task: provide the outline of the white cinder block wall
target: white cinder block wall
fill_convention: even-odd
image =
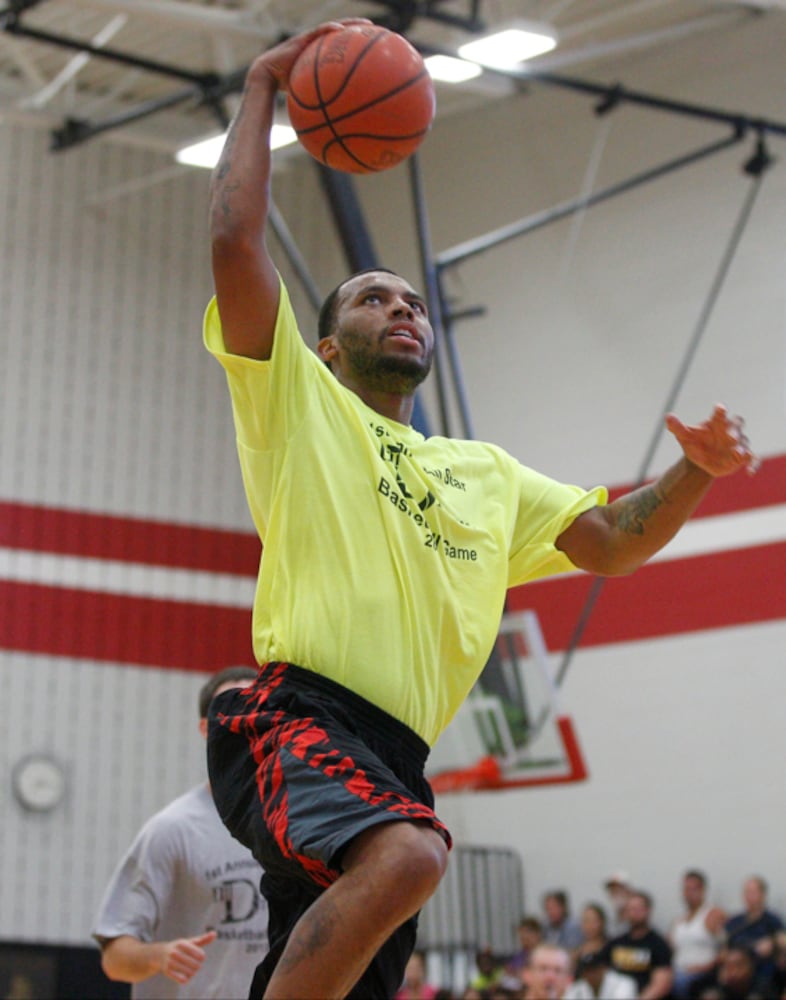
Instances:
[[[6,722],[0,735],[0,939],[76,943],[87,941],[93,911],[117,857],[146,816],[205,773],[194,699],[207,670],[251,658],[246,635],[256,552],[240,484],[223,376],[200,345],[200,320],[210,289],[206,225],[207,177],[188,172],[123,193],[123,182],[158,175],[162,157],[105,141],[53,156],[42,133],[4,123],[0,128],[0,295],[4,331],[0,391],[0,673]],[[523,854],[528,909],[548,886],[567,886],[576,905],[599,894],[604,873],[623,866],[657,897],[656,919],[664,926],[678,910],[677,879],[688,864],[706,867],[718,902],[736,909],[742,877],[757,870],[771,880],[773,906],[786,910],[783,704],[786,464],[783,244],[786,173],[782,141],[771,141],[778,161],[764,179],[751,219],[676,408],[693,421],[720,397],[748,417],[751,434],[766,459],[767,492],[754,501],[769,525],[753,539],[752,493],[735,483],[715,520],[707,516],[696,557],[674,554],[655,598],[646,576],[640,591],[617,590],[616,613],[648,624],[631,638],[612,624],[573,659],[563,691],[590,769],[581,785],[442,798],[438,805],[460,842],[511,845]],[[486,305],[488,314],[456,330],[476,435],[498,441],[528,464],[575,482],[619,484],[634,480],[750,183],[738,169],[753,147],[749,142],[568,221],[470,260],[447,277],[458,305]],[[599,122],[581,97],[535,88],[533,93],[439,123],[421,157],[436,252],[579,193],[594,155],[601,154],[594,184],[602,187],[719,137],[717,129],[627,107]],[[679,98],[786,118],[782,97],[782,43],[754,21],[746,28],[619,64],[624,83]],[[296,157],[276,177],[276,198],[320,287],[327,291],[346,270],[311,164]],[[404,168],[357,184],[383,262],[419,279],[408,175]],[[48,750],[66,767],[66,799],[49,815],[26,813],[12,797],[10,772],[22,756]],[[706,625],[690,559],[708,555],[730,619]],[[308,338],[313,342],[314,314],[282,259]],[[550,635],[556,665],[570,634],[568,613]],[[664,437],[650,467],[660,472],[676,453]],[[674,604],[691,611],[675,625]]]

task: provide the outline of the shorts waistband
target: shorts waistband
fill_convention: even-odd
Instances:
[[[271,661],[260,666],[260,679],[264,679],[282,666],[286,668],[285,674],[287,682],[306,691],[323,693],[336,700],[342,707],[351,711],[355,719],[361,722],[369,735],[376,736],[382,735],[397,747],[398,751],[421,768],[425,766],[430,750],[429,745],[407,725],[351,690],[323,675],[289,662],[283,663]]]

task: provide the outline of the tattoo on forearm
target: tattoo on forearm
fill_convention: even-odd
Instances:
[[[216,175],[217,181],[222,184],[221,197],[221,208],[225,216],[229,214],[230,208],[229,202],[231,193],[239,188],[239,184],[227,184],[226,180],[232,168],[232,154],[236,139],[237,127],[243,115],[244,107],[242,102],[237,113],[229,128],[222,152]]]
[[[663,500],[653,488],[647,488],[630,496],[621,508],[618,516],[617,525],[620,530],[628,534],[644,535],[645,523],[661,505]]]
[[[232,184],[227,184],[222,187],[221,194],[221,211],[226,219],[231,213],[230,198],[231,194],[241,186],[237,183]]]

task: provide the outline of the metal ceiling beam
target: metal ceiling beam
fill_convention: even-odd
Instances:
[[[727,149],[743,140],[745,133],[744,129],[734,129],[733,133],[726,138],[709,144],[641,172],[618,183],[565,202],[551,208],[511,223],[483,235],[464,242],[437,255],[435,262],[438,271],[442,271],[503,243],[565,218],[580,210],[588,208],[711,156]]]
[[[71,0],[78,6],[91,9],[96,8],[126,13],[135,17],[166,24],[200,30],[208,34],[230,33],[244,37],[255,36],[268,39],[271,33],[258,25],[252,12],[248,11],[212,8],[176,0]]]
[[[598,113],[609,111],[624,103],[628,103],[697,119],[701,119],[744,131],[754,130],[760,133],[770,133],[786,136],[786,123],[694,103],[662,97],[641,91],[629,89],[620,84],[600,84],[573,77],[542,71],[536,68],[503,69],[478,63],[487,72],[525,83],[538,82],[583,93],[600,98],[602,102],[595,108]],[[425,55],[439,54],[451,56],[456,55],[452,51],[433,45],[418,45],[418,49]]]
[[[374,18],[376,23],[400,32],[407,31],[417,18],[431,20],[472,33],[485,31],[487,26],[480,16],[481,0],[467,0],[468,13],[465,17],[440,9],[445,0],[372,0],[387,9],[389,17]]]
[[[13,14],[5,19],[2,27],[8,34],[26,37],[36,41],[73,50],[137,68],[156,74],[162,75],[189,82],[206,90],[218,81],[217,75],[212,73],[197,73],[154,60],[106,46],[100,47],[86,41],[30,27],[22,23],[17,15]]]
[[[198,73],[105,46],[99,47],[89,42],[29,27],[21,22],[20,13],[38,4],[41,0],[16,0],[10,7],[0,13],[0,26],[8,33],[71,49],[100,58],[113,61],[145,71],[168,76],[189,83],[187,88],[155,100],[147,101],[128,111],[99,122],[70,119],[55,133],[53,149],[63,149],[110,129],[119,127],[194,99],[213,111],[221,125],[225,126],[229,117],[221,103],[223,98],[242,89],[247,67],[222,77],[215,73]],[[786,124],[766,119],[665,98],[628,89],[619,84],[601,85],[535,68],[507,70],[484,66],[487,73],[519,82],[540,82],[593,95],[601,99],[598,111],[610,110],[622,103],[629,103],[727,125],[736,130],[786,135]],[[414,10],[415,16],[434,17],[443,13],[438,8],[439,0],[380,0],[390,11],[406,14]],[[418,45],[424,55],[434,54],[455,55],[453,51],[434,46]],[[471,6],[466,24],[477,24],[479,7],[477,0]]]
[[[88,53],[80,52],[72,58],[62,70],[52,79],[24,102],[27,106],[41,108],[51,100],[61,90],[80,73],[83,68],[88,64],[91,57]],[[103,47],[127,22],[127,16],[119,13],[105,27],[92,38],[91,44],[98,47]]]

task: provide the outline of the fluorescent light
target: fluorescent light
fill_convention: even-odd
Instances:
[[[178,163],[211,169],[218,163],[226,138],[226,132],[182,148],[174,155]],[[296,134],[290,126],[276,123],[272,126],[270,148],[274,150],[291,144],[296,141]]]
[[[458,52],[461,57],[485,65],[502,69],[514,69],[518,64],[555,48],[557,41],[556,33],[549,26],[532,22],[518,22],[515,26],[475,40],[460,47]]]
[[[460,83],[481,75],[483,69],[475,63],[468,62],[462,59],[443,55],[436,55],[426,58],[425,64],[432,78],[438,81],[450,83]]]
[[[208,168],[214,167],[218,161],[226,138],[226,132],[222,134],[191,144],[178,150],[175,155],[177,162],[187,165]]]

